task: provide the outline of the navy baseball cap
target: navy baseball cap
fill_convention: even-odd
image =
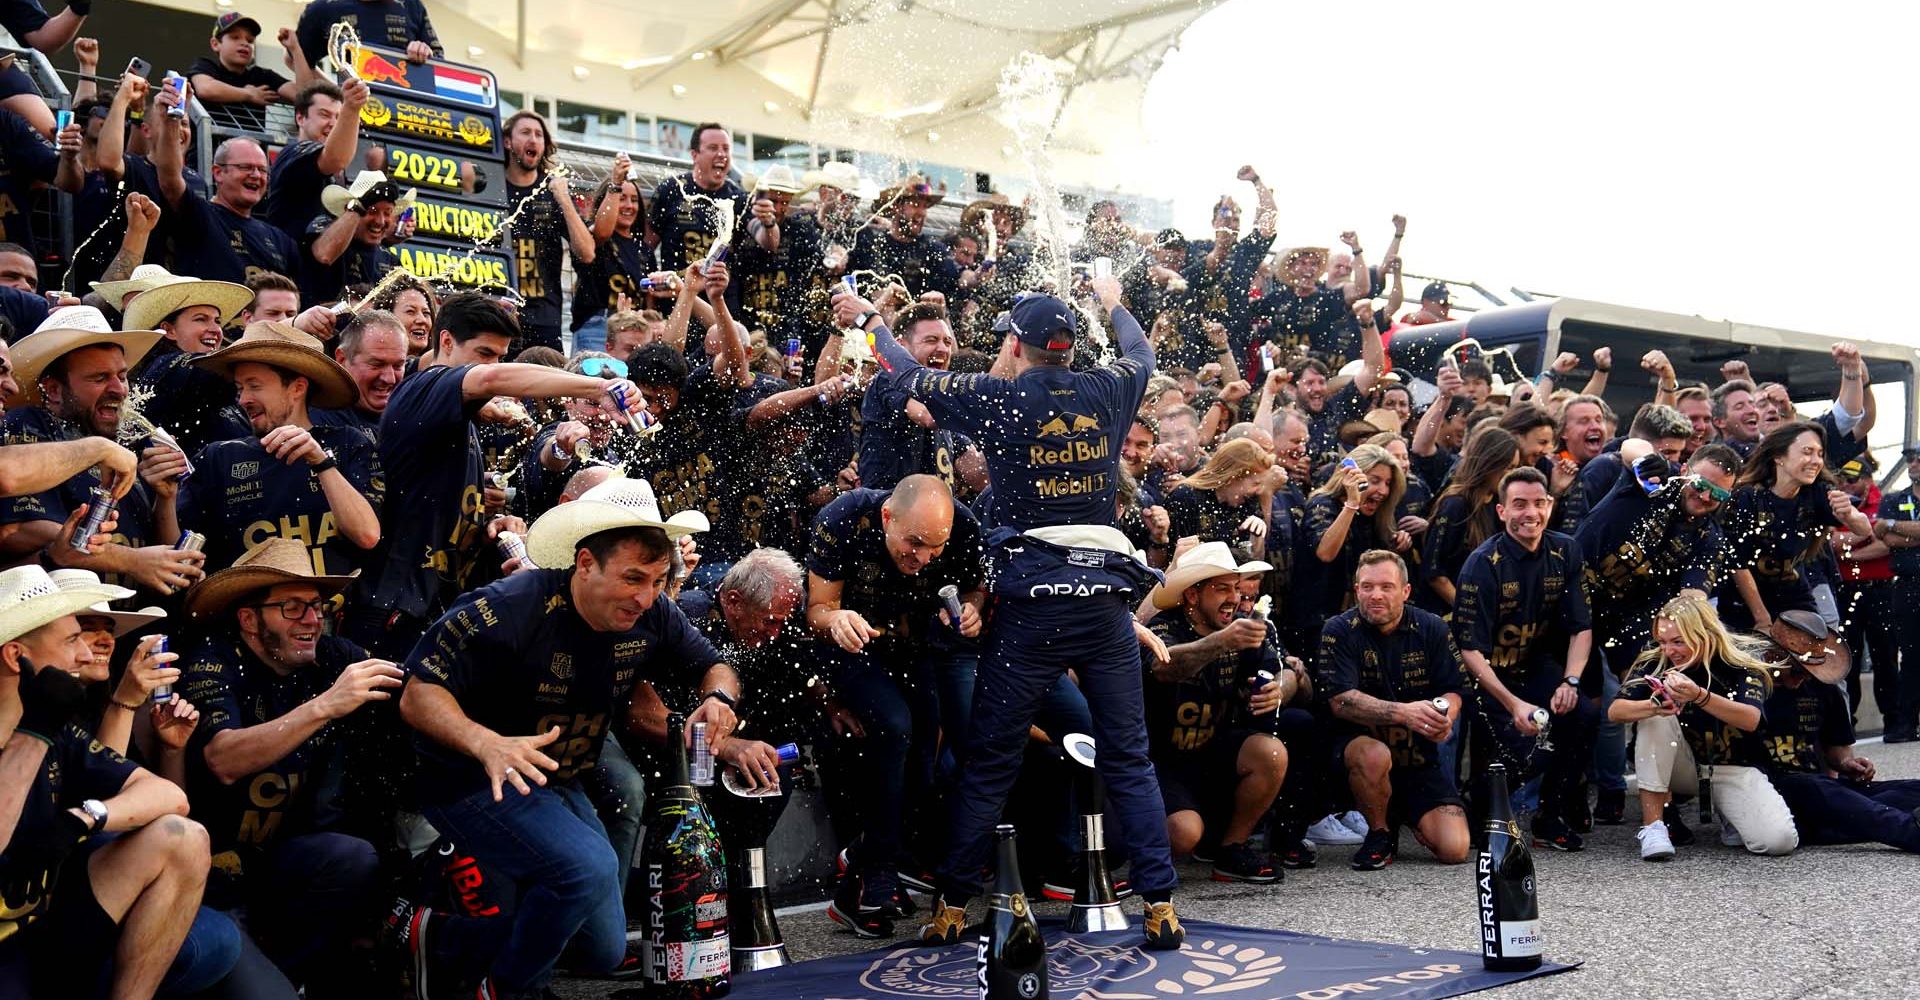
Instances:
[[[1421,293],[1421,300],[1426,301],[1450,302],[1450,292],[1448,286],[1443,282],[1435,281],[1426,286]]]
[[[1073,311],[1062,299],[1051,295],[1035,294],[1015,301],[1010,312],[1009,320],[1012,331],[1021,342],[1051,350],[1063,350],[1072,348],[1076,323]]]

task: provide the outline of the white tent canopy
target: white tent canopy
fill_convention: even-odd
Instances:
[[[524,66],[530,53],[622,68],[639,98],[684,97],[683,80],[707,92],[718,90],[790,117],[786,131],[819,141],[864,145],[941,143],[937,152],[921,147],[901,152],[987,169],[1005,154],[1011,135],[993,116],[1002,104],[997,91],[1002,70],[1024,51],[1054,59],[1062,83],[1053,146],[1056,153],[1096,156],[1138,142],[1140,94],[1168,48],[1215,0],[710,0],[694,4],[638,0],[444,0],[435,4],[510,42]],[[1081,181],[1097,180],[1064,161],[1063,172]]]

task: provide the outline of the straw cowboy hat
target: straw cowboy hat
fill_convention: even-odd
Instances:
[[[752,190],[798,195],[803,189],[801,183],[796,179],[790,167],[784,164],[773,164],[753,183],[747,186]]]
[[[190,619],[204,619],[223,614],[247,594],[285,583],[304,583],[316,586],[323,596],[332,596],[346,588],[359,571],[343,576],[324,576],[313,573],[312,560],[304,544],[294,539],[274,537],[249,550],[229,567],[204,578],[189,589],[185,597],[185,609]]]
[[[911,173],[897,183],[879,191],[874,200],[875,211],[882,211],[890,208],[900,200],[909,199],[923,201],[928,208],[942,203],[945,198],[945,192],[932,186],[925,176],[918,173]]]
[[[162,265],[152,264],[142,264],[135,267],[128,280],[112,282],[91,282],[90,287],[106,301],[108,305],[117,311],[124,307],[126,298],[152,289],[173,280],[174,276]]]
[[[250,324],[239,340],[221,349],[194,359],[191,363],[231,381],[235,364],[250,362],[272,365],[306,378],[309,384],[307,402],[310,407],[337,409],[353,405],[358,399],[358,387],[346,369],[324,353],[319,342],[304,332],[286,323],[261,321]]]
[[[1148,596],[1154,607],[1161,610],[1167,610],[1178,606],[1186,589],[1207,580],[1224,575],[1243,575],[1273,570],[1272,564],[1257,560],[1237,564],[1226,542],[1215,541],[1201,543],[1188,551],[1165,573],[1165,582],[1154,587]]]
[[[858,196],[865,196],[871,186],[851,163],[840,161],[829,161],[819,169],[809,171],[802,177],[802,191],[811,191],[823,186],[832,187],[840,191]]]
[[[12,342],[11,349],[15,377],[21,388],[6,401],[9,407],[40,404],[42,398],[39,381],[46,368],[62,356],[84,347],[110,345],[122,347],[129,368],[138,363],[160,339],[158,330],[133,330],[115,331],[98,309],[90,306],[69,306],[54,310],[43,323],[30,334]]]
[[[162,608],[150,606],[131,612],[116,611],[104,601],[92,605],[76,614],[110,619],[113,624],[114,637],[118,638],[142,626],[167,618],[167,612]],[[60,590],[75,590],[81,588],[98,588],[104,585],[94,572],[82,569],[55,569],[47,575]]]
[[[1011,216],[1013,232],[1017,233],[1029,220],[1029,212],[1025,206],[1014,204],[1004,193],[990,192],[984,197],[970,203],[962,210],[961,223],[963,228],[984,224],[987,217],[997,213],[1004,213]]]
[[[322,192],[321,201],[327,212],[336,217],[342,215],[351,204],[368,205],[384,201],[392,202],[396,213],[403,212],[416,201],[417,189],[409,189],[402,193],[397,184],[389,180],[382,170],[363,170],[355,175],[349,187],[330,183]]]
[[[35,563],[0,572],[0,642],[12,641],[34,630],[67,616],[87,612],[94,604],[131,597],[134,592],[124,588],[97,583],[80,583],[64,588],[56,584],[45,570]]]
[[[1291,247],[1281,253],[1280,260],[1280,270],[1284,272],[1290,269],[1292,262],[1297,258],[1306,257],[1313,258],[1316,262],[1316,270],[1324,270],[1329,259],[1329,251],[1327,247],[1309,246]]]
[[[254,297],[253,291],[245,285],[170,274],[161,268],[159,275],[150,275],[151,287],[131,300],[124,309],[122,327],[128,330],[156,329],[161,321],[183,309],[200,304],[217,308],[222,327],[230,324],[240,311],[250,305]]]
[[[539,568],[558,569],[573,566],[580,541],[597,533],[621,528],[660,527],[671,539],[709,530],[706,517],[698,511],[683,511],[664,519],[649,483],[642,479],[614,478],[593,487],[573,501],[553,507],[535,521],[525,540],[530,560]]]

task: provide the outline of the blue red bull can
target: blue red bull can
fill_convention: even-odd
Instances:
[[[186,79],[176,72],[170,70],[166,72],[163,78],[163,85],[179,97],[179,102],[167,110],[167,115],[172,118],[183,119],[187,117],[186,102]]]
[[[156,704],[165,703],[174,697],[172,685],[160,685],[151,692],[151,701]],[[156,654],[169,652],[169,641],[167,636],[161,635],[156,637],[152,652]]]
[[[74,117],[73,111],[69,109],[60,109],[55,112],[56,122],[56,131],[63,130],[73,123]]]

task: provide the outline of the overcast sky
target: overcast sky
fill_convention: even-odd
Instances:
[[[1176,179],[1178,224],[1201,231],[1213,198],[1230,191],[1250,207],[1249,187],[1233,179],[1241,162],[1254,162],[1280,198],[1280,243],[1332,244],[1341,230],[1355,227],[1375,259],[1389,239],[1394,211],[1411,219],[1403,250],[1409,269],[1479,282],[1835,335],[1920,345],[1904,299],[1919,237],[1911,134],[1916,16],[1911,5],[1625,2],[1598,4],[1376,2],[1305,5],[1264,0],[1230,0],[1195,23],[1149,88],[1143,113],[1152,144],[1136,166],[1146,176]]]

